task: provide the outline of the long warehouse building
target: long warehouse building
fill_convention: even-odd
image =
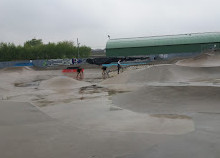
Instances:
[[[191,55],[200,53],[206,51],[220,48],[220,32],[215,32],[213,33],[196,33],[186,34],[174,35],[158,36],[144,37],[132,38],[110,39],[107,41],[106,48],[106,56],[109,57],[116,57],[139,56],[155,56],[162,55],[167,57],[172,56]]]

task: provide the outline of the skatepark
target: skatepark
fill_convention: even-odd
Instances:
[[[6,68],[0,69],[0,99],[0,157],[7,158],[43,158],[47,157],[52,158],[144,158],[168,158],[172,157],[179,158],[215,158],[220,157],[220,66],[220,52],[211,52],[195,57],[184,59],[171,64],[163,64],[132,66],[127,68],[123,72],[119,74],[112,72],[110,78],[103,80],[101,74],[101,68],[95,68],[85,69],[83,80],[76,80],[73,75],[64,75],[61,70],[39,70],[29,67],[22,67]]]

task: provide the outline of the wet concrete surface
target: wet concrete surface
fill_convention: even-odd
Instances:
[[[99,70],[90,71],[91,75],[88,76],[90,85],[84,85],[71,89],[67,89],[43,90],[35,89],[38,85],[33,85],[17,87],[10,89],[7,93],[8,97],[4,100],[0,101],[0,157],[7,158],[27,158],[31,157],[36,158],[74,158],[72,157],[81,158],[168,158],[172,157],[179,158],[216,158],[220,157],[220,133],[219,92],[219,88],[205,87],[168,87],[165,91],[164,87],[148,87],[144,90],[129,92],[119,91],[114,88],[110,89],[98,84],[100,77]],[[23,102],[28,100],[34,103],[43,101],[45,106],[38,106]],[[32,83],[28,79],[25,83]],[[181,92],[184,98],[179,97]],[[125,104],[123,97],[127,99]],[[52,101],[51,105],[46,101]],[[147,89],[151,92],[147,94]],[[210,94],[205,99],[206,94]],[[35,102],[34,99],[40,99]],[[11,100],[9,96],[13,97]]]
[[[192,113],[185,119],[194,121],[195,129],[188,132],[181,128],[184,124],[178,127],[185,133],[179,133],[170,127],[175,127],[175,121],[176,117],[168,118],[164,118],[160,116],[160,120],[155,120],[148,116],[140,117],[140,115],[126,110],[112,111],[111,112],[109,102],[104,99],[97,101],[79,101],[72,104],[49,106],[39,109],[29,104],[24,103],[20,103],[19,110],[16,109],[19,104],[12,102],[6,102],[9,106],[0,106],[0,114],[10,112],[8,116],[16,116],[0,125],[0,153],[1,157],[13,158],[14,157],[20,158],[29,157],[39,158],[50,157],[56,158],[61,157],[67,158],[76,157],[82,158],[86,157],[109,158],[147,158],[172,157],[183,158],[188,157],[203,158],[212,157],[214,158],[219,157],[220,152],[220,127],[219,125],[220,115],[216,114],[210,114]],[[150,124],[154,124],[152,131],[149,131],[149,126],[143,130],[143,124]],[[172,125],[167,129],[166,121],[171,121]],[[165,126],[161,128],[161,132],[154,128],[158,126]],[[33,114],[41,116],[30,120]],[[25,119],[21,122],[15,120],[22,118]],[[168,133],[167,130],[173,130],[173,133]],[[132,127],[135,123],[134,129],[128,127]],[[135,120],[138,120],[134,123],[131,123]]]
[[[22,125],[35,124],[41,122],[46,122],[52,120],[49,116],[45,114],[41,111],[36,108],[36,107],[29,103],[23,102],[15,102],[1,101],[0,104],[0,126],[17,126]]]

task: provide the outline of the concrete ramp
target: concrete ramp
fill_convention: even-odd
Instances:
[[[113,103],[123,108],[128,109],[132,111],[143,113],[169,114],[185,113],[189,112],[198,113],[209,113],[220,114],[220,87],[197,86],[161,86],[157,87],[153,86],[148,87],[144,87],[138,91],[127,93],[121,94],[117,94],[119,95],[113,97]]]
[[[219,67],[220,65],[220,53],[219,51],[217,52],[211,52],[202,54],[196,57],[191,58],[178,61],[176,64],[181,66],[196,67]]]
[[[196,82],[205,81],[212,82],[220,78],[220,70],[219,72],[220,67],[190,67],[174,65],[156,65],[158,66],[153,66],[145,69],[128,72],[125,72],[107,80],[103,81],[102,84],[134,84],[138,83],[139,84],[155,82],[159,83],[170,82]]]

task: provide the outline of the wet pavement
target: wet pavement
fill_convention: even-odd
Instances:
[[[14,81],[9,84],[16,86],[11,89],[6,86],[2,88],[8,89],[7,94],[0,102],[0,157],[7,158],[27,158],[31,157],[36,158],[74,158],[168,158],[172,157],[179,158],[216,158],[220,157],[220,132],[219,91],[218,87],[190,87],[185,86],[175,87],[165,86],[157,87],[145,85],[146,87],[133,92],[119,91],[110,86],[106,87],[100,84],[100,70],[94,70],[85,75],[85,80],[89,85],[83,83],[80,87],[77,82],[71,82],[77,86],[64,89],[39,89],[40,81],[34,77],[30,80],[23,82]],[[48,83],[61,83],[65,85],[67,78],[57,78],[59,82],[55,79]],[[61,75],[56,71],[55,77]],[[45,77],[38,77],[38,79],[45,79]],[[17,85],[11,83],[21,83]],[[29,100],[33,104],[28,103]]]
[[[138,114],[124,109],[110,110],[112,106],[108,99],[104,98],[92,101],[84,100],[69,104],[49,106],[38,109],[38,108],[28,103],[5,102],[1,102],[0,109],[1,122],[0,127],[0,156],[10,158],[15,157],[19,158],[30,157],[38,158],[51,157],[56,158],[61,157],[68,158],[75,157],[82,158],[86,157],[109,158],[145,158],[172,157],[183,158],[187,157],[204,158],[210,157],[215,158],[220,157],[220,128],[219,124],[220,114],[198,113],[192,113],[187,116],[152,115]],[[3,118],[11,118],[9,119],[1,119]]]

